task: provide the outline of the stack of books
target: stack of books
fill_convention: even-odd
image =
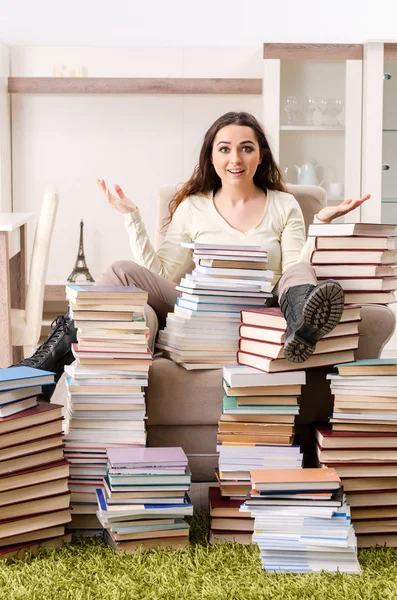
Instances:
[[[254,520],[248,512],[244,513],[240,512],[240,507],[243,500],[222,497],[220,487],[209,487],[209,500],[210,520],[209,543],[216,543],[225,541],[243,544],[252,544],[252,535],[254,528]]]
[[[312,255],[311,261],[319,281],[330,278],[338,280],[345,292],[345,304],[387,304],[395,301],[395,291],[397,287],[397,225],[356,223],[330,223],[328,224],[310,224],[308,235],[315,238],[315,250]]]
[[[0,558],[21,557],[27,550],[34,551],[41,547],[57,547],[70,541],[70,535],[65,535],[65,525],[71,520],[70,501],[70,493],[68,489],[69,466],[63,455],[62,430],[62,406],[38,401],[36,396],[41,393],[42,385],[52,385],[54,381],[54,373],[23,366],[0,369],[0,410],[2,415],[0,419]]]
[[[287,325],[280,308],[253,308],[241,310],[241,320],[239,350],[237,354],[237,360],[239,364],[249,366],[270,373],[296,370],[302,368],[302,364],[291,362],[284,358],[283,350],[286,334]],[[304,369],[318,366],[333,365],[338,362],[345,362],[354,361],[354,351],[359,345],[358,327],[360,318],[360,307],[354,306],[346,306],[339,324],[328,334],[319,341],[313,354],[304,363]]]
[[[173,547],[189,545],[189,525],[183,517],[193,515],[193,506],[189,499],[188,492],[191,481],[191,475],[188,465],[188,460],[182,448],[178,447],[160,448],[125,448],[108,448],[107,452],[108,462],[107,475],[104,481],[104,489],[100,488],[96,490],[98,505],[97,517],[105,529],[105,541],[117,552],[132,553],[138,548],[152,548],[160,546]]]
[[[352,518],[358,538],[358,546],[363,547],[382,545],[397,546],[397,425],[397,359],[373,359],[359,361],[345,365],[337,365],[339,374],[330,374],[331,390],[334,396],[334,410],[330,426],[320,426],[316,427],[317,454],[320,467],[333,467],[341,478],[348,502],[351,506]]]
[[[64,368],[67,374],[66,383],[68,392],[65,407],[65,456],[70,462],[70,487],[72,494],[73,519],[71,528],[82,530],[89,534],[101,533],[102,529],[96,517],[97,504],[95,491],[106,472],[106,447],[127,445],[146,446],[145,420],[146,416],[144,389],[148,384],[148,372],[153,358],[147,344],[148,332],[144,315],[147,293],[136,287],[110,287],[67,285],[66,296],[70,303],[70,314],[73,318],[78,331],[78,344],[74,344],[72,348],[76,361],[71,365]]]
[[[297,469],[302,467],[302,456],[299,446],[293,446],[295,417],[299,412],[299,398],[301,387],[305,382],[305,371],[297,371],[289,373],[273,374],[264,373],[252,368],[236,365],[223,368],[223,386],[224,394],[222,414],[218,423],[217,448],[219,455],[219,468],[216,473],[220,488],[220,497],[225,500],[230,499],[242,503],[250,489],[250,470],[255,469]],[[212,519],[210,538],[212,542],[226,540],[237,541],[242,539],[240,528],[242,522],[231,516],[228,520],[228,529],[218,526],[220,521]],[[245,534],[243,543],[250,543],[250,537]],[[210,493],[210,503],[215,499]]]
[[[335,469],[262,470],[255,470],[251,472],[252,489],[240,510],[244,515],[247,511],[255,519],[252,540],[258,544],[263,568],[267,571],[290,572],[296,573],[319,572],[323,570],[351,573],[360,573],[360,568],[357,558],[357,546],[355,533],[351,523],[349,507],[346,503],[342,492],[340,480]]]
[[[220,368],[225,364],[234,364],[237,345],[241,309],[247,307],[264,306],[266,299],[272,297],[274,272],[267,269],[267,252],[260,246],[240,246],[187,243],[182,245],[193,249],[193,257],[196,267],[191,274],[187,274],[176,288],[181,293],[177,300],[173,313],[168,315],[165,329],[159,333],[157,346],[168,357],[187,368]]]

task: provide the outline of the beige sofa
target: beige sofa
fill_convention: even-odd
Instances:
[[[214,469],[217,465],[216,443],[217,423],[222,409],[222,370],[198,371],[188,371],[166,358],[156,355],[151,369],[146,397],[148,418],[147,425],[149,446],[182,446],[188,455],[194,482],[208,482],[214,480]],[[333,367],[327,367],[307,370],[307,382],[303,389],[300,414],[297,420],[296,430],[305,454],[306,465],[311,463],[313,446],[312,424],[318,420],[326,421],[332,410],[332,400],[326,375]],[[376,305],[363,306],[362,313],[360,347],[357,353],[357,358],[369,358],[378,357],[382,349],[394,330],[394,314],[388,307]],[[296,198],[301,206],[307,228],[315,215],[325,203],[325,190],[316,186],[297,186],[289,185],[289,190]],[[168,204],[175,190],[175,186],[162,186],[160,193],[156,246],[161,242],[163,217],[167,215]],[[149,306],[149,321],[152,328],[156,326],[157,319]]]

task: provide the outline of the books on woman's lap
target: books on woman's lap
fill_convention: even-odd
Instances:
[[[237,359],[240,364],[253,367],[268,372],[280,372],[333,364],[342,360],[346,362],[354,360],[354,351],[359,345],[358,325],[360,312],[358,307],[347,307],[343,313],[341,322],[330,335],[319,340],[312,356],[303,363],[293,363],[284,359],[283,348],[287,325],[280,308],[256,308],[243,310],[241,314],[241,320],[239,348]]]
[[[332,223],[328,224],[314,224],[309,226],[309,236],[315,237],[315,249],[311,257],[311,263],[319,281],[330,278],[337,279],[345,292],[345,303],[377,303],[384,304],[396,301],[394,291],[397,290],[397,236],[397,227],[393,225],[358,223],[346,223],[342,224]]]
[[[240,317],[240,309],[251,306],[263,306],[267,298],[272,298],[273,280],[274,273],[266,269],[267,253],[263,249],[249,246],[228,246],[192,243],[186,246],[193,249],[193,258],[197,267],[182,279],[175,289],[182,293],[177,299],[173,314],[168,315],[165,329],[159,333],[157,346],[165,355],[186,368],[220,368],[225,364],[235,363]]]

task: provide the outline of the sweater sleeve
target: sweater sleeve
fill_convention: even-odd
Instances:
[[[191,260],[191,249],[182,247],[181,242],[191,242],[190,229],[190,207],[187,199],[178,206],[168,227],[165,238],[158,251],[156,252],[151,243],[146,230],[144,223],[140,214],[139,209],[131,213],[125,214],[125,226],[128,233],[130,245],[135,261],[152,272],[172,281],[178,281],[181,275],[184,271],[184,265],[187,265]]]
[[[303,262],[310,263],[311,257],[315,247],[315,238],[311,237],[306,238],[304,218],[300,207],[297,201],[293,198],[291,204],[289,205],[285,219],[285,225],[281,237],[282,267],[282,273],[284,273],[288,267],[299,262]],[[313,223],[322,223],[315,215]]]

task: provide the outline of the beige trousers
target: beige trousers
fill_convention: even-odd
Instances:
[[[153,273],[132,261],[116,261],[104,273],[96,285],[105,286],[130,286],[134,285],[148,292],[148,305],[145,309],[145,315],[150,333],[148,345],[153,351],[158,329],[164,327],[167,313],[172,311],[179,293],[175,289],[175,283],[159,275]],[[297,263],[287,269],[278,282],[274,292],[279,299],[289,287],[304,284],[317,284],[313,267],[307,263]]]

